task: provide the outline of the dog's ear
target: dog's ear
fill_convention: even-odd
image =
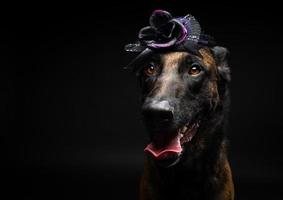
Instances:
[[[225,82],[230,82],[231,78],[230,71],[230,69],[228,65],[228,60],[229,52],[226,48],[218,46],[216,46],[211,49],[215,60],[216,62],[217,68],[220,76],[222,80],[227,81]]]

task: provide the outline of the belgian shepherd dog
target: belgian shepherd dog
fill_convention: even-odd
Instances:
[[[203,46],[197,49],[197,53],[192,53],[188,51],[176,51],[172,49],[164,51],[154,51],[149,55],[140,59],[137,73],[142,95],[142,103],[141,108],[143,119],[150,141],[145,150],[144,172],[141,179],[140,190],[140,200],[149,200],[230,200],[234,200],[234,189],[231,171],[227,155],[227,148],[228,142],[225,134],[228,110],[230,103],[228,85],[230,78],[230,69],[227,61],[228,51],[225,47],[215,46],[211,47]]]

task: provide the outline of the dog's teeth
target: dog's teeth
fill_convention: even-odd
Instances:
[[[187,129],[187,126],[184,126],[182,129],[182,133],[185,133]]]

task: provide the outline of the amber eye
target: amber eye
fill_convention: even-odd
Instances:
[[[146,66],[144,70],[146,75],[151,76],[155,75],[156,73],[156,67],[152,64],[148,64],[150,65]]]
[[[190,68],[188,73],[193,76],[195,76],[201,73],[202,69],[202,67],[198,64],[192,64],[191,68]]]

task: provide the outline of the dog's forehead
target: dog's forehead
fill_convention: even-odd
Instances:
[[[204,48],[199,50],[200,56],[195,55],[188,52],[171,52],[165,53],[160,55],[160,58],[164,66],[167,66],[173,68],[178,67],[179,64],[186,60],[188,60],[190,59],[194,61],[198,61],[203,63],[203,65],[209,69],[214,68],[215,66],[215,61],[211,52],[207,49]]]
[[[186,52],[170,52],[168,53],[162,54],[160,55],[161,59],[162,62],[164,66],[170,66],[172,68],[178,67],[179,63],[180,63],[186,59],[189,58],[190,54]]]

